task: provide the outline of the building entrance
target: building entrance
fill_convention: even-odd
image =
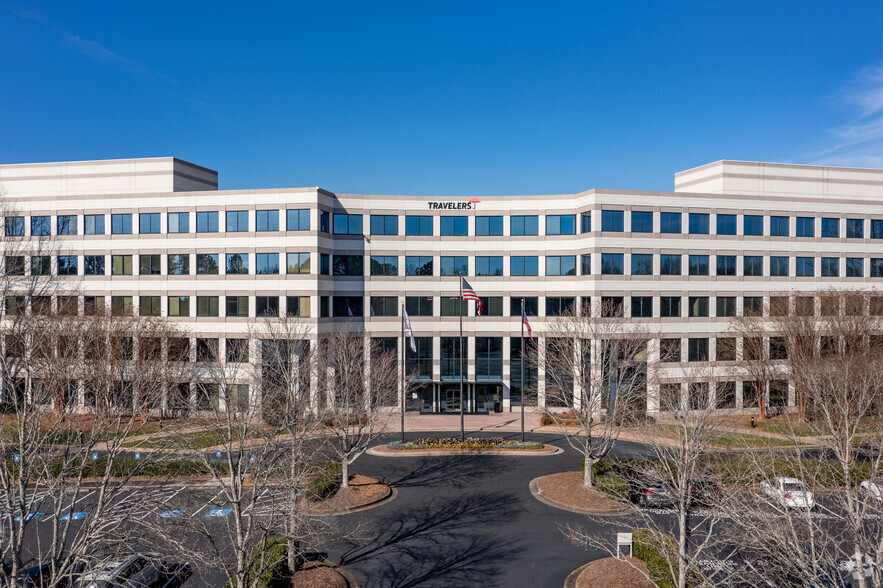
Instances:
[[[420,405],[422,413],[459,413],[461,408],[460,403],[460,384],[451,382],[434,382],[421,385],[417,392],[420,396]],[[463,397],[463,402],[466,413],[482,413],[502,410],[503,383],[471,382],[464,382]]]

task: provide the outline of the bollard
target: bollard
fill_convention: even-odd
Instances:
[[[750,420],[750,428],[755,428],[755,420],[753,416],[752,416]]]

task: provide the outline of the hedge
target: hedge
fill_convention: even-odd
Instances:
[[[269,537],[264,540],[253,548],[250,554],[245,579],[245,586],[252,588],[267,588],[279,584],[288,573],[287,564],[287,554],[288,542],[285,538]],[[230,578],[223,588],[235,588],[237,584],[235,578]]]
[[[336,462],[322,462],[317,465],[317,471],[316,476],[312,479],[307,488],[307,497],[311,500],[323,500],[328,498],[337,492],[341,484],[342,478],[342,467],[340,463]]]

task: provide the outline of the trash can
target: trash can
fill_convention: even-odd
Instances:
[[[502,404],[501,402],[494,402],[494,412],[496,413],[500,413],[503,411]]]

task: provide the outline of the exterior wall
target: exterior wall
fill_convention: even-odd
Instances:
[[[623,296],[626,316],[630,317],[632,296],[653,296],[653,318],[632,318],[666,338],[682,338],[682,362],[662,366],[662,375],[675,381],[687,363],[687,338],[707,336],[712,357],[715,337],[727,330],[730,318],[715,316],[715,297],[734,296],[740,313],[744,297],[823,288],[879,288],[883,277],[872,277],[872,259],[883,259],[883,238],[872,238],[871,220],[883,220],[883,170],[850,170],[722,161],[676,175],[677,192],[592,190],[570,195],[483,197],[471,204],[469,197],[390,196],[331,193],[317,188],[216,191],[217,173],[172,158],[0,166],[0,183],[17,215],[25,216],[25,240],[30,236],[29,216],[49,215],[58,255],[77,255],[79,276],[61,277],[79,295],[132,296],[135,310],[141,296],[161,296],[162,316],[168,316],[168,296],[190,296],[190,316],[170,319],[192,331],[192,336],[222,339],[246,336],[255,320],[255,296],[280,296],[280,310],[284,310],[284,296],[310,297],[314,333],[322,333],[343,320],[362,320],[370,337],[400,337],[401,308],[406,296],[434,297],[434,317],[411,316],[415,337],[433,337],[433,381],[440,380],[441,337],[457,337],[459,318],[440,316],[441,300],[460,293],[457,276],[439,276],[441,256],[468,256],[468,281],[480,296],[503,297],[503,315],[463,318],[464,336],[468,338],[467,379],[476,380],[475,337],[502,337],[503,406],[509,406],[508,386],[512,375],[509,339],[521,336],[521,316],[509,312],[511,301],[524,296],[539,296],[539,316],[529,318],[541,345],[547,297],[574,296],[579,303],[590,298],[597,313],[603,296]],[[320,274],[320,255],[364,255],[364,275],[355,277]],[[320,318],[319,305],[325,296],[363,296],[363,316]],[[576,275],[544,276],[547,256],[575,255]],[[398,258],[399,276],[371,276],[369,259],[373,254]],[[362,215],[363,235],[334,234],[334,214]],[[432,256],[434,276],[404,276],[406,256]],[[546,216],[575,215],[574,235],[546,235]],[[407,215],[432,216],[433,236],[405,236]],[[310,274],[285,274],[285,253],[300,252],[311,254]],[[476,276],[476,256],[503,256],[503,276]],[[396,296],[398,316],[370,316],[370,296]],[[517,215],[538,216],[537,236],[512,236],[510,218]],[[396,215],[399,235],[371,235],[371,215]],[[538,256],[538,276],[512,276],[511,256]],[[503,236],[476,236],[476,217],[503,216]],[[224,317],[224,296],[249,296],[249,317]],[[226,275],[224,259],[226,253],[249,254],[249,275]],[[468,236],[440,236],[441,217],[467,217]],[[286,231],[286,209],[309,209],[310,230]],[[278,253],[281,274],[256,275],[256,254]],[[220,317],[196,317],[196,296],[219,296]],[[196,254],[219,254],[219,275],[196,275]],[[138,255],[161,254],[161,275],[138,275]],[[197,233],[196,212],[218,211],[218,233]],[[105,255],[106,276],[83,276],[84,255]],[[256,212],[278,210],[280,231],[256,231]],[[631,255],[653,254],[653,275],[630,275]],[[248,231],[225,231],[225,211],[248,211]],[[159,234],[139,234],[138,213],[161,213]],[[709,317],[687,317],[688,296],[709,296]],[[623,232],[602,231],[602,211],[624,211]],[[190,275],[168,275],[168,254],[188,254]],[[631,211],[653,212],[653,233],[633,232]],[[105,215],[105,235],[83,235],[83,215]],[[133,255],[133,275],[111,275],[111,255]],[[736,276],[716,276],[714,268],[717,255],[736,255]],[[682,297],[680,317],[662,318],[660,308],[662,295]],[[170,212],[189,212],[189,233],[167,233]],[[623,275],[602,274],[602,255],[623,253]],[[709,255],[708,276],[688,276],[688,255]],[[661,213],[682,213],[682,233],[660,233]],[[132,234],[111,234],[111,214],[132,214]],[[662,254],[681,254],[681,275],[660,275]],[[689,234],[689,213],[709,214],[709,234]],[[716,235],[716,215],[736,214],[736,235]],[[77,215],[77,235],[56,236],[58,215]],[[763,236],[744,235],[744,215],[763,215]],[[763,257],[763,276],[744,276],[743,258],[754,255]],[[770,256],[788,256],[789,276],[770,277]],[[796,276],[796,257],[813,257],[815,268],[813,277]],[[814,237],[796,237],[797,217],[814,217]],[[788,216],[788,236],[770,236],[772,216]],[[821,277],[821,257],[839,257],[837,277]],[[839,237],[821,237],[822,218],[838,218]],[[846,277],[846,258],[862,258],[862,277]],[[847,219],[862,219],[863,238],[847,238]],[[332,232],[320,231],[320,214],[329,212]],[[591,255],[591,273],[581,274],[580,255]],[[590,231],[581,232],[581,214],[591,214]],[[539,402],[544,398],[543,368],[539,368]],[[650,410],[655,406],[657,389],[650,392]],[[658,353],[658,342],[652,343],[651,353]]]

